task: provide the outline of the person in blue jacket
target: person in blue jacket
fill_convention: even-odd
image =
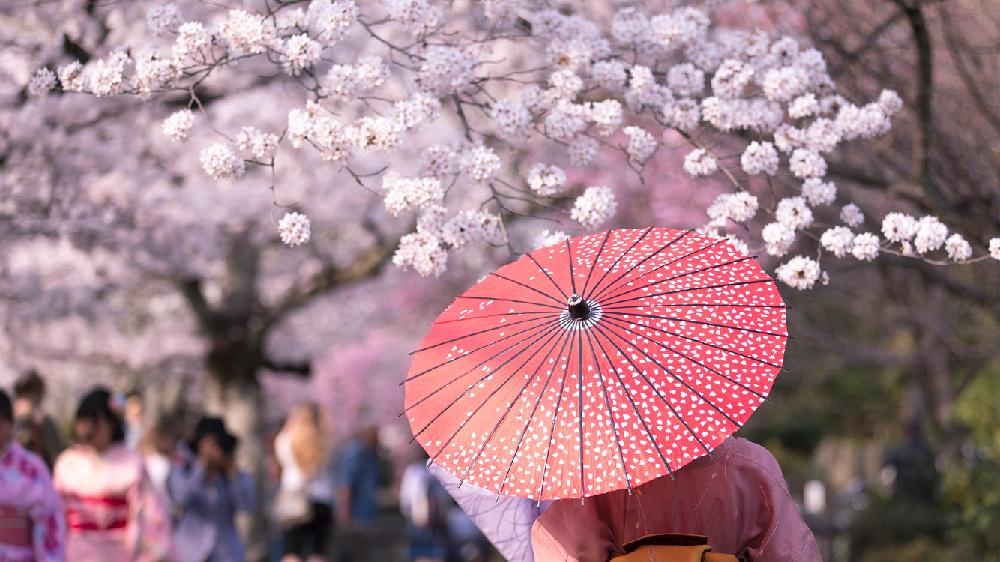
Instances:
[[[175,549],[179,562],[244,562],[245,552],[233,519],[238,511],[254,509],[256,500],[253,482],[249,474],[236,468],[234,456],[239,440],[227,431],[221,418],[207,417],[200,420],[188,445],[187,459],[173,468],[168,479],[168,489],[173,503],[180,512],[174,535]]]

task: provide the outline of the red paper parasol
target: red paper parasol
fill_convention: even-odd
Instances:
[[[631,487],[668,474],[712,450],[738,429],[764,400],[781,366],[787,337],[785,306],[773,281],[752,258],[739,253],[729,242],[690,231],[651,228],[642,230],[620,230],[580,237],[535,251],[499,269],[463,294],[440,315],[416,352],[405,382],[405,411],[413,432],[432,460],[464,481],[497,493],[538,499],[579,498]]]

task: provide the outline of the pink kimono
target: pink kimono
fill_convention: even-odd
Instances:
[[[714,458],[704,457],[677,471],[674,479],[662,477],[638,487],[630,495],[625,490],[589,498],[584,502],[569,500],[556,501],[538,517],[531,529],[531,539],[535,560],[539,562],[573,561],[588,562],[605,562],[611,554],[623,552],[621,546],[650,534],[683,533],[707,536],[713,551],[738,555],[742,559],[771,562],[822,562],[812,533],[803,520],[788,491],[778,463],[765,448],[743,439],[730,438],[714,451]]]
[[[430,468],[485,534],[508,560],[519,562],[605,562],[625,544],[650,534],[681,533],[705,535],[714,552],[735,554],[756,562],[820,562],[821,558],[814,538],[789,494],[778,463],[765,448],[743,439],[730,438],[716,449],[713,457],[703,457],[677,471],[674,479],[662,477],[635,488],[631,494],[623,490],[579,500],[557,500],[537,507],[534,501],[496,495],[466,484],[459,488],[457,478],[435,465]]]
[[[27,451],[18,442],[12,442],[0,455],[0,562],[60,562],[64,561],[65,532],[60,499],[53,488],[47,467],[39,457]]]
[[[157,562],[170,559],[170,524],[167,510],[145,476],[143,460],[139,454],[121,445],[114,445],[101,454],[88,447],[74,446],[64,452],[58,459],[54,468],[54,482],[65,506],[68,531],[67,559],[76,562]]]

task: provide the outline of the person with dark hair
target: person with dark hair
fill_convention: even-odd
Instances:
[[[236,467],[235,458],[238,439],[228,431],[220,418],[206,417],[199,421],[188,444],[190,458],[183,464],[173,468],[168,479],[168,491],[175,506],[181,513],[175,530],[176,552],[178,562],[242,562],[245,558],[244,548],[236,528],[234,519],[237,512],[253,510],[256,500],[251,476]]]
[[[17,439],[23,447],[41,457],[50,469],[57,457],[64,447],[63,439],[55,422],[44,410],[42,406],[46,391],[45,382],[36,370],[31,369],[23,373],[15,383],[13,409]]]
[[[60,562],[64,560],[65,533],[62,504],[52,484],[47,467],[38,456],[24,449],[14,438],[14,416],[12,403],[7,393],[0,389],[0,561],[44,562]]]
[[[104,388],[98,387],[86,394],[77,408],[73,426],[75,444],[62,453],[56,461],[54,476],[55,485],[65,505],[68,536],[66,551],[68,559],[77,562],[131,561],[157,562],[170,559],[170,524],[168,512],[146,477],[142,456],[124,446],[125,430],[112,393]]]

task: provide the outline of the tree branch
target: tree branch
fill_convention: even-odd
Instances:
[[[964,54],[970,50],[966,47],[963,51],[959,38],[956,34],[947,11],[941,9],[941,15],[946,43],[951,54],[958,75],[966,87],[975,106],[998,135],[1000,135],[1000,115],[993,111],[965,61]]]
[[[829,71],[832,78],[841,74],[849,65],[859,61],[862,56],[870,50],[877,46],[879,37],[880,39],[885,32],[891,28],[905,15],[900,11],[894,13],[884,20],[869,33],[858,47],[852,50],[845,49],[841,44],[821,38],[822,43],[831,47],[842,57],[842,61]]]
[[[976,286],[964,283],[945,273],[941,268],[930,265],[919,260],[905,259],[897,261],[898,263],[914,269],[927,281],[942,287],[949,293],[958,298],[969,301],[981,306],[995,317],[1000,319],[1000,300]]]
[[[309,303],[313,298],[339,287],[371,277],[381,271],[390,260],[399,240],[395,238],[373,246],[359,254],[352,263],[344,267],[328,266],[308,279],[295,285],[283,299],[266,313],[261,333],[266,334],[268,330],[291,313]]]
[[[177,282],[178,288],[194,312],[199,322],[202,326],[207,328],[214,324],[217,318],[217,313],[213,310],[205,297],[202,286],[202,280],[199,278],[188,278]]]
[[[276,360],[266,355],[261,364],[261,367],[273,371],[277,373],[294,375],[301,378],[308,378],[312,373],[312,367],[311,362],[307,361],[283,360]]]
[[[951,209],[951,205],[934,182],[929,172],[929,162],[932,146],[933,120],[932,105],[934,88],[933,55],[930,35],[921,5],[917,0],[911,4],[904,0],[892,0],[906,17],[910,27],[917,52],[916,109],[917,122],[914,134],[913,153],[913,181],[943,209]]]

